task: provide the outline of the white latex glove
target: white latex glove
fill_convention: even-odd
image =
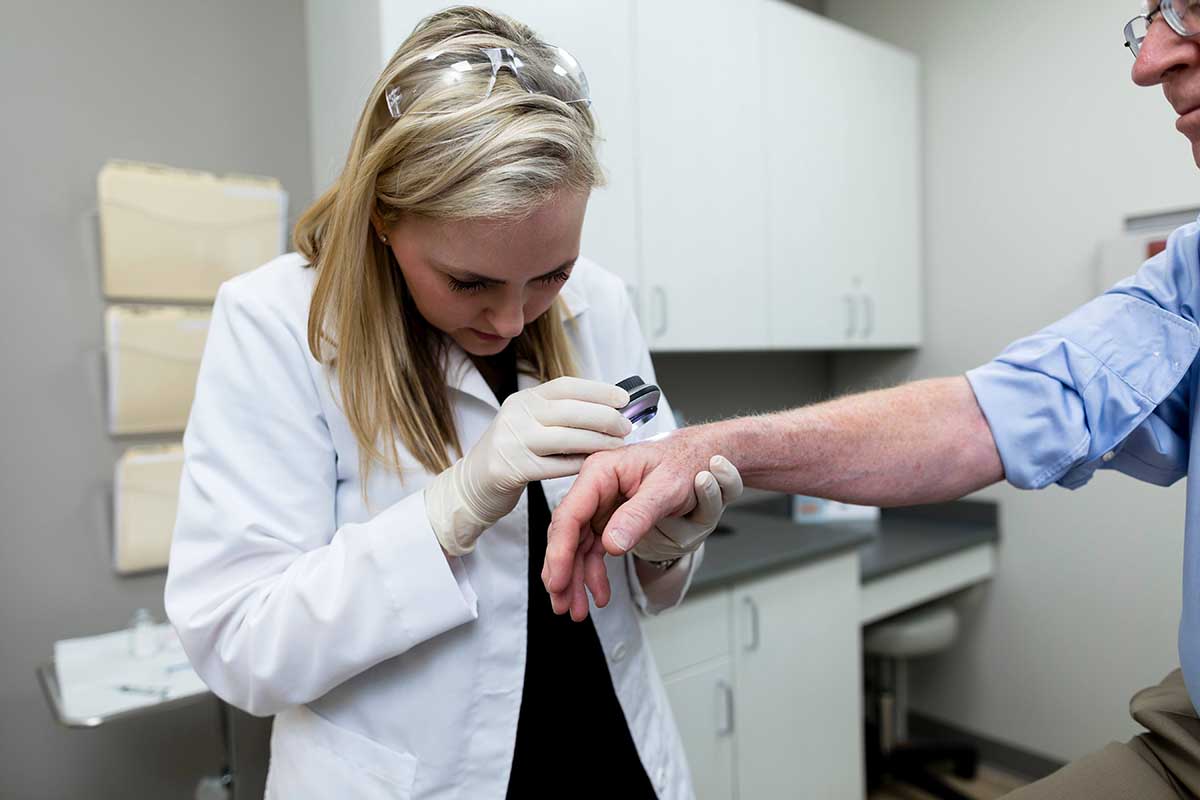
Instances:
[[[716,527],[726,506],[742,494],[743,483],[739,472],[731,462],[719,455],[710,459],[710,470],[697,474],[694,483],[697,505],[690,513],[682,517],[663,518],[632,550],[635,556],[645,561],[656,562],[674,561],[696,550]]]
[[[460,556],[472,551],[480,534],[513,510],[528,483],[578,474],[587,454],[622,447],[633,425],[616,410],[629,402],[628,392],[613,385],[568,376],[511,395],[502,405],[498,415],[474,447],[452,466],[435,477],[425,490],[426,511],[432,527],[446,554]]]

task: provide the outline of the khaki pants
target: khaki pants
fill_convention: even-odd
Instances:
[[[1125,744],[1113,743],[1105,748],[1071,763],[1044,779],[1007,795],[1007,800],[1173,800],[1200,796],[1200,721],[1189,699],[1180,670],[1175,670],[1158,685],[1143,690],[1134,696],[1130,703],[1131,716],[1148,730]]]

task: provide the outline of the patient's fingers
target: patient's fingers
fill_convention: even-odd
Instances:
[[[597,607],[601,608],[606,607],[611,598],[611,588],[608,579],[606,561],[606,553],[600,541],[596,539],[592,547],[584,556],[584,582]]]
[[[590,529],[593,518],[603,505],[604,497],[617,497],[618,481],[615,472],[598,466],[592,458],[584,466],[570,491],[554,512],[549,529],[543,580],[551,594],[566,592],[572,581],[575,558],[586,531]]]
[[[568,612],[570,608],[572,594],[570,590],[573,588],[569,586],[568,591],[555,593],[549,592],[553,613],[560,615]]]
[[[662,519],[669,516],[681,516],[691,511],[695,504],[694,486],[695,472],[689,472],[685,476],[670,470],[657,470],[645,478],[634,495],[617,507],[605,528],[602,539],[609,555],[621,555],[630,550]]]
[[[587,591],[584,584],[585,573],[584,564],[585,553],[577,551],[572,580],[572,591],[570,607],[571,618],[578,623],[587,617],[589,608]]]

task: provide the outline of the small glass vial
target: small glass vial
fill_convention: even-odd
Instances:
[[[129,626],[129,650],[131,655],[136,658],[147,658],[157,653],[159,646],[157,635],[157,630],[152,613],[147,608],[140,608],[134,613]]]

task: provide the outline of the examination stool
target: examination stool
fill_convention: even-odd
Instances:
[[[957,791],[929,768],[934,765],[951,763],[956,776],[969,780],[975,777],[978,761],[978,750],[963,743],[909,741],[907,729],[908,700],[907,659],[938,653],[951,645],[958,631],[958,614],[947,602],[929,604],[873,624],[864,630],[864,651],[867,657],[866,679],[867,689],[866,761],[868,785],[873,788],[887,775],[944,800],[971,800],[968,796]]]

